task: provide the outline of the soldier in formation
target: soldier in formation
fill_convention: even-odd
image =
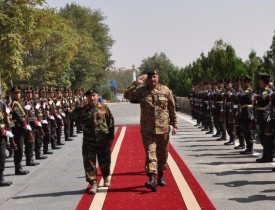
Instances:
[[[26,160],[26,166],[35,166],[40,164],[34,161],[34,156],[36,160],[42,160],[47,158],[47,155],[54,154],[49,149],[48,145],[51,144],[51,149],[60,149],[59,145],[65,145],[62,141],[62,133],[61,131],[64,127],[64,140],[67,141],[73,140],[68,137],[76,137],[73,132],[75,121],[70,119],[69,116],[73,108],[76,107],[81,108],[80,100],[76,100],[73,95],[68,93],[73,92],[69,89],[58,89],[42,87],[40,89],[28,86],[22,90],[20,86],[13,86],[9,91],[11,95],[6,95],[5,100],[0,99],[0,186],[8,186],[13,183],[9,181],[5,181],[3,173],[5,168],[6,152],[7,147],[9,152],[9,157],[13,156],[15,169],[15,175],[26,175],[30,171],[23,169],[22,164],[23,155],[25,154]],[[80,92],[78,96],[83,101],[85,100]]]
[[[204,87],[193,84],[191,93],[189,97],[192,117],[198,121],[196,125],[200,128],[204,126],[203,131],[208,130],[207,134],[212,133],[214,129],[211,129],[211,120],[202,120],[203,118],[210,119],[211,115],[214,120],[214,126],[217,132],[213,137],[220,137],[216,140],[227,140],[226,136],[228,133],[229,139],[224,145],[233,145],[235,149],[243,149],[239,154],[253,154],[254,141],[252,137],[257,131],[262,146],[263,148],[262,157],[256,159],[257,164],[258,163],[272,162],[274,154],[274,136],[275,138],[274,127],[275,94],[272,88],[272,84],[270,80],[270,75],[263,73],[259,73],[259,80],[254,82],[258,82],[261,89],[257,94],[252,89],[252,79],[249,75],[237,76],[232,78],[228,78],[223,81],[221,80],[209,82],[213,84],[217,84],[217,88],[211,88],[212,91],[208,91],[205,85],[209,83],[208,81],[203,83]],[[238,139],[238,143],[236,143],[236,139]],[[206,121],[209,124],[205,125]]]

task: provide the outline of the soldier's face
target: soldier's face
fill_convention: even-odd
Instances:
[[[12,94],[12,98],[16,100],[19,100],[21,96],[21,93],[19,92],[13,92]]]
[[[148,85],[152,87],[155,87],[159,82],[159,75],[155,74],[156,75],[150,75],[146,78],[148,79],[146,80]]]
[[[91,94],[90,94],[86,96],[87,101],[89,104],[93,106],[97,103],[99,95],[95,93]]]

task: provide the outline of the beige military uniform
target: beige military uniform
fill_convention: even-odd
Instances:
[[[142,138],[146,154],[146,160],[145,167],[147,173],[153,173],[165,171],[167,165],[168,149],[169,137],[170,125],[177,129],[177,120],[176,113],[175,104],[171,90],[167,87],[163,85],[159,84],[156,89],[151,90],[148,86],[144,84],[140,85],[135,81],[131,86],[126,89],[124,96],[127,99],[139,102],[141,110],[141,117],[140,121]]]

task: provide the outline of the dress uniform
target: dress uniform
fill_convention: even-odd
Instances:
[[[242,81],[243,92],[239,95],[240,99],[241,113],[240,112],[241,125],[243,129],[245,141],[246,143],[246,149],[243,151],[239,153],[243,154],[253,154],[253,140],[251,134],[251,127],[252,119],[255,117],[253,113],[252,94],[253,94],[250,83],[251,81],[252,80],[250,76],[247,75],[243,76]]]
[[[140,76],[137,82],[133,82],[132,85],[127,88],[124,94],[124,98],[139,102],[141,110],[141,117],[140,121],[142,138],[146,156],[145,167],[149,180],[145,185],[153,191],[158,190],[155,182],[155,174],[158,173],[158,185],[165,187],[166,183],[163,179],[163,174],[167,167],[168,147],[170,126],[173,126],[172,134],[176,134],[176,130],[178,125],[173,96],[171,90],[167,87],[159,83],[159,77],[156,71],[149,70],[147,73],[147,78],[144,82],[144,77]]]
[[[232,82],[230,78],[229,78],[225,80],[226,91],[225,96],[225,103],[226,101],[225,110],[225,118],[226,130],[229,136],[229,141],[224,143],[224,145],[235,145],[236,132],[235,127],[233,121],[233,112],[234,114],[233,108],[233,104],[232,97],[234,96],[235,92],[234,88],[233,90]]]
[[[7,119],[6,106],[3,101],[0,100],[0,187],[5,186],[9,186],[13,183],[10,181],[6,181],[5,182],[3,173],[5,168],[6,150],[6,140],[7,136],[12,138],[13,136],[13,135],[10,131],[6,130],[8,129],[6,125],[8,122],[6,121],[5,123],[5,119]]]
[[[241,124],[241,120],[240,115],[241,111],[240,96],[241,95],[243,91],[241,85],[241,77],[237,76],[233,78],[233,83],[235,91],[235,93],[232,97],[233,107],[233,111],[234,117],[233,122],[235,127],[236,133],[237,138],[238,136],[239,144],[233,148],[236,149],[244,149],[245,147],[245,143],[243,130]]]
[[[215,102],[215,113],[214,122],[216,125],[217,131],[217,135],[212,136],[214,137],[221,137],[217,139],[218,141],[222,140],[226,140],[226,131],[224,114],[225,102],[224,94],[225,94],[224,84],[223,80],[219,79],[221,80],[217,80],[217,87],[218,87],[214,94]]]
[[[73,120],[79,120],[83,128],[83,139],[82,152],[84,167],[85,171],[86,181],[90,183],[91,187],[88,193],[93,193],[93,194],[97,192],[97,177],[96,158],[98,158],[98,162],[104,181],[104,186],[109,186],[110,182],[109,178],[110,172],[111,156],[110,147],[114,138],[114,119],[110,110],[107,105],[101,103],[97,101],[98,95],[98,91],[94,88],[92,88],[87,90],[85,94],[88,99],[88,103],[82,107],[77,107],[71,112],[70,117]]]
[[[12,128],[12,132],[14,135],[14,140],[18,148],[18,149],[14,151],[14,156],[15,174],[18,175],[25,175],[29,173],[29,171],[27,170],[23,170],[21,163],[23,154],[24,144],[25,138],[28,132],[32,131],[31,130],[31,126],[27,124],[26,119],[26,113],[20,101],[21,99],[21,89],[19,86],[15,86],[10,89],[10,91],[12,98],[12,102],[11,106],[12,110],[12,121],[14,122],[14,126]]]
[[[271,120],[270,115],[271,108],[270,103],[270,96],[273,92],[269,86],[268,85],[270,77],[271,76],[265,73],[261,73],[259,74],[260,78],[259,82],[262,89],[262,90],[261,94],[258,94],[254,96],[254,97],[257,102],[256,113],[257,111],[257,120],[259,127],[259,136],[261,144],[263,148],[263,154],[261,158],[256,159],[256,162],[262,163],[265,162],[272,162],[273,160],[273,146],[272,142],[273,140],[272,136],[272,132],[265,132],[267,131],[268,123],[268,117],[270,121]]]

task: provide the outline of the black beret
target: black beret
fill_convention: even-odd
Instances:
[[[238,76],[234,76],[232,79],[233,82],[240,82],[242,79],[242,77]]]
[[[85,94],[85,96],[90,95],[95,93],[98,94],[98,92],[97,88],[90,88],[85,92],[84,96]]]
[[[147,75],[150,76],[158,74],[157,70],[153,70],[151,69],[147,71]]]
[[[217,85],[219,83],[223,83],[224,81],[222,79],[218,79],[217,81]]]

